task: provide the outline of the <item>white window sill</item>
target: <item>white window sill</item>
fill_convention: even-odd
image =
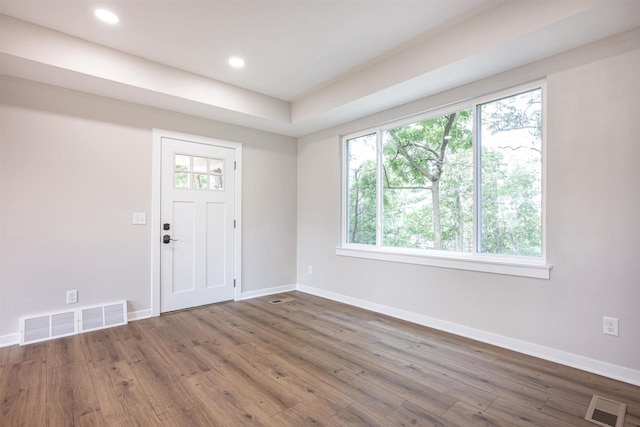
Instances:
[[[537,260],[533,261],[518,259],[509,259],[505,257],[497,257],[459,253],[449,254],[439,252],[435,254],[425,254],[424,251],[398,250],[391,248],[380,249],[363,246],[343,246],[336,248],[336,255],[412,264],[473,271],[545,279],[549,279],[552,266]]]

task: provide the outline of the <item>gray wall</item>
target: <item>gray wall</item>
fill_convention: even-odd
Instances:
[[[67,308],[66,290],[79,289],[79,305],[89,305],[125,299],[129,301],[128,311],[150,310],[151,298],[150,257],[150,227],[131,225],[133,212],[145,212],[150,220],[151,197],[152,127],[240,142],[243,144],[243,257],[242,262],[243,292],[296,283],[296,143],[295,139],[29,82],[5,77],[0,82],[0,337],[19,331],[19,316]]]
[[[151,129],[155,127],[244,143],[243,212],[243,283],[245,292],[296,283],[401,309],[462,325],[634,369],[640,369],[640,249],[640,143],[640,58],[637,34],[607,41],[310,136],[294,139],[10,78],[0,79],[0,337],[18,331],[18,316],[65,308],[65,290],[79,288],[80,306],[127,298],[130,312],[150,309],[150,226],[131,226],[131,212],[151,212]],[[335,248],[339,240],[340,198],[339,136],[368,126],[540,78],[548,75],[548,211],[548,261],[554,266],[548,281],[335,256]],[[620,338],[602,335],[602,315],[620,318]],[[307,265],[313,265],[313,276],[307,273]]]
[[[640,369],[640,146],[640,56],[636,34],[630,50],[627,37],[607,41],[371,117],[300,139],[298,145],[298,284],[426,316],[470,328],[519,340],[636,370]],[[547,242],[548,262],[553,265],[551,281],[336,256],[335,249],[339,242],[340,198],[340,135],[458,100],[481,95],[547,76],[548,122],[547,147]],[[602,315],[620,318],[620,336],[616,338],[602,334]],[[306,272],[309,265],[313,265],[313,275]]]

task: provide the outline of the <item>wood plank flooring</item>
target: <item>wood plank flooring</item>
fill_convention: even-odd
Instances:
[[[223,303],[134,322],[129,325],[23,347],[15,346],[0,349],[0,426],[454,426],[494,426],[595,427],[583,419],[593,393],[628,404],[625,427],[640,426],[640,388],[620,382],[298,292],[244,301]],[[272,306],[267,300],[292,296],[294,301]]]

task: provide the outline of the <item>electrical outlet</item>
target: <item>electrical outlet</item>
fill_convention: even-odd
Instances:
[[[604,316],[606,317],[603,317],[603,333],[608,335],[617,336],[619,335],[618,330],[618,324],[619,320],[616,318],[608,317]]]
[[[67,292],[67,304],[73,304],[78,302],[78,291],[76,290],[70,290],[68,291]]]
[[[309,275],[313,274],[313,268],[310,264],[308,267],[308,273]]]

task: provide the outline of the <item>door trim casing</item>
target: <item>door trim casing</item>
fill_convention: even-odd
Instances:
[[[152,200],[150,220],[151,236],[151,311],[152,318],[160,315],[161,275],[161,188],[162,137],[189,142],[218,146],[233,149],[235,153],[235,166],[234,207],[236,224],[235,233],[234,276],[236,283],[234,290],[234,301],[241,300],[242,291],[241,264],[241,246],[242,212],[241,208],[242,194],[242,143],[194,135],[162,129],[152,128]]]

